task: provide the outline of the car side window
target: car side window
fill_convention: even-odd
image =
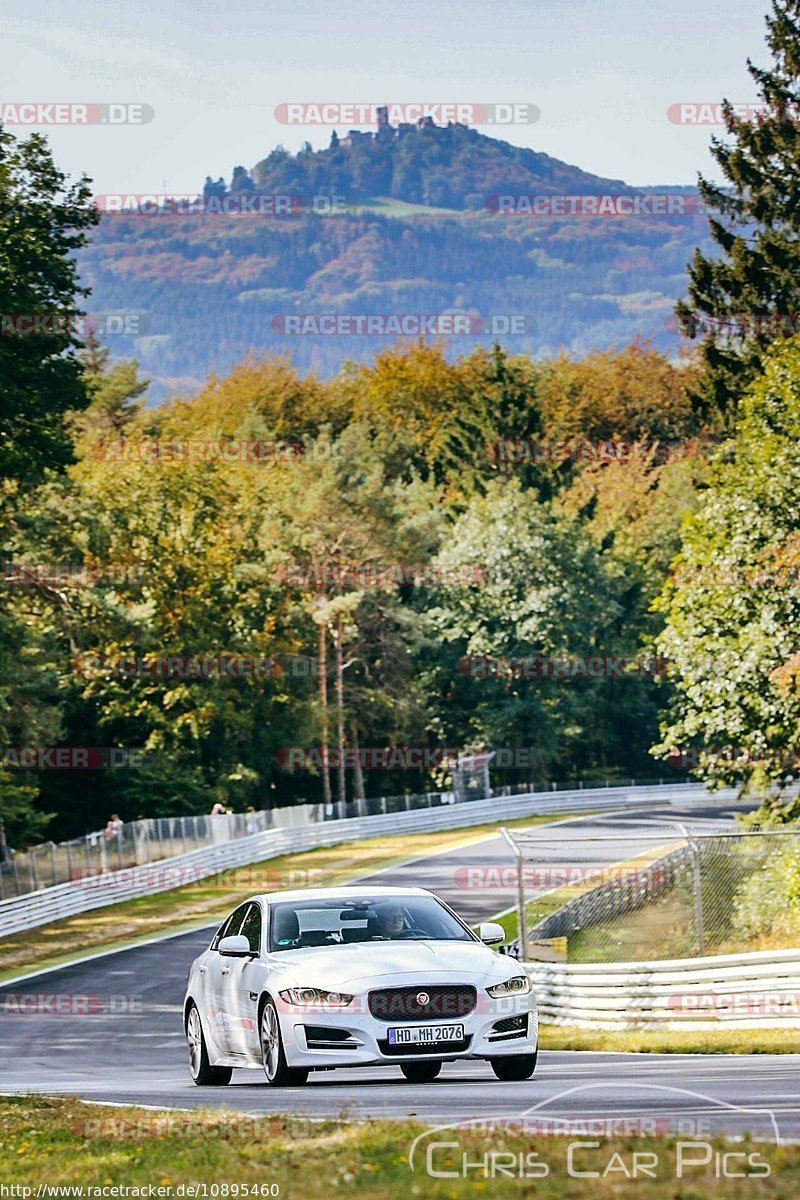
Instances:
[[[255,953],[260,953],[261,945],[262,918],[260,906],[256,903],[252,903],[249,908],[239,931],[240,935],[247,937],[251,950]]]
[[[210,949],[216,950],[221,939],[225,937],[234,935],[238,933],[242,924],[244,917],[250,906],[246,903],[238,907],[223,924],[217,932],[213,940]]]

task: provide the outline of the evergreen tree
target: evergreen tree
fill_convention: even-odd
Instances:
[[[758,88],[764,109],[755,119],[737,117],[729,100],[723,106],[726,129],[733,142],[712,138],[712,152],[727,182],[719,187],[700,176],[699,191],[709,213],[710,234],[722,254],[707,255],[697,248],[690,266],[689,303],[680,302],[675,309],[685,331],[693,337],[703,335],[702,354],[706,370],[693,401],[703,416],[729,422],[739,398],[758,373],[764,349],[777,338],[792,331],[792,315],[800,313],[800,34],[800,0],[773,0],[766,41],[775,61],[772,69],[761,69],[748,60],[748,70]]]
[[[79,287],[75,251],[87,243],[87,231],[100,219],[91,204],[89,181],[84,177],[72,185],[54,163],[45,139],[37,133],[19,142],[0,128],[0,310],[3,335],[0,339],[0,477],[15,479],[26,485],[37,482],[48,468],[57,468],[69,461],[70,447],[63,420],[65,412],[87,406],[88,397],[77,354],[81,344],[76,330],[81,304],[89,290]]]

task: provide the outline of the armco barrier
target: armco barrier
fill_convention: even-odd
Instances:
[[[164,859],[148,867],[112,872],[90,879],[61,884],[0,902],[0,938],[5,936],[117,902],[166,891],[176,886],[226,870],[313,848],[374,836],[459,828],[541,814],[605,810],[677,802],[711,803],[731,797],[719,793],[712,798],[701,784],[586,789],[493,798],[397,813],[327,821],[321,824],[271,830]]]
[[[525,967],[534,983],[541,1023],[611,1029],[636,1029],[655,1025],[673,1029],[697,1028],[697,1022],[729,1028],[764,1027],[800,1028],[800,948],[683,959],[642,962],[583,964],[529,962]]]

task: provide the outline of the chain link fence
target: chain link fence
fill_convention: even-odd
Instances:
[[[664,822],[640,834],[613,833],[590,835],[561,826],[558,839],[546,831],[502,831],[516,857],[517,917],[518,936],[511,949],[523,958],[554,957],[572,962],[601,963],[674,959],[796,944],[800,935],[800,827],[750,831]]]

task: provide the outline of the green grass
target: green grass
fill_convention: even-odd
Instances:
[[[722,1029],[710,1023],[695,1030],[674,1030],[660,1029],[656,1026],[620,1031],[540,1024],[540,1045],[542,1049],[609,1052],[697,1054],[783,1054],[800,1052],[800,1030],[796,1025],[792,1028]]]
[[[461,829],[365,839],[272,859],[215,875],[183,887],[97,909],[0,939],[0,982],[25,972],[56,966],[88,953],[114,949],[170,932],[189,931],[222,919],[238,902],[255,893],[288,887],[329,886],[349,883],[366,874],[394,867],[419,857],[477,840],[497,832],[498,824],[485,824]],[[506,824],[510,827],[525,827],[552,823],[569,815],[545,815],[522,818]]]
[[[179,1198],[181,1185],[205,1184],[208,1197],[215,1183],[220,1197],[242,1196],[245,1184],[251,1196],[268,1196],[270,1185],[277,1185],[280,1200],[306,1200],[309,1195],[340,1196],[355,1200],[451,1200],[542,1197],[548,1200],[675,1200],[723,1200],[790,1197],[800,1194],[800,1145],[778,1147],[768,1141],[708,1139],[713,1148],[708,1166],[689,1167],[681,1180],[676,1179],[677,1146],[675,1136],[607,1138],[593,1134],[594,1149],[578,1146],[573,1166],[575,1171],[598,1172],[600,1177],[571,1177],[567,1168],[567,1145],[585,1140],[585,1134],[565,1137],[482,1128],[447,1129],[419,1143],[412,1172],[408,1159],[412,1142],[426,1127],[412,1121],[312,1121],[284,1116],[255,1118],[222,1110],[167,1113],[127,1107],[86,1106],[75,1100],[28,1097],[0,1100],[0,1147],[2,1184],[29,1187],[34,1198],[39,1185],[92,1187],[133,1186],[162,1188],[161,1196]],[[724,1179],[713,1151],[731,1151],[757,1156],[750,1164],[767,1163],[770,1173],[766,1178]],[[655,1179],[627,1179],[618,1164],[632,1168],[634,1151],[651,1154]],[[509,1164],[530,1163],[533,1154],[549,1167],[546,1179],[522,1178]],[[435,1177],[426,1172],[426,1148],[437,1139],[454,1145],[432,1149],[431,1166],[448,1177]],[[504,1156],[505,1171],[498,1171],[494,1156]],[[748,1160],[736,1158],[733,1163],[738,1170]]]

